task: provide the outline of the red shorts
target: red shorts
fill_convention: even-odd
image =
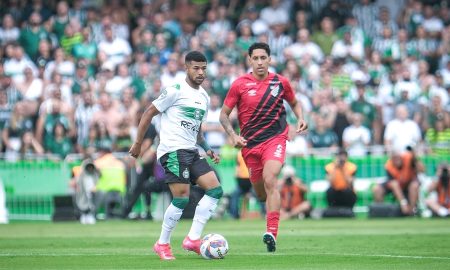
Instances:
[[[286,154],[285,149],[286,149],[287,131],[282,133],[252,148],[243,148],[242,151],[243,158],[249,170],[250,177],[250,181],[253,183],[260,181],[262,178],[263,168],[266,161],[271,160],[275,160],[284,163]]]

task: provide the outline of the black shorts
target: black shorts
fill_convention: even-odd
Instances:
[[[169,184],[170,183],[176,183],[195,184],[197,179],[201,176],[213,170],[208,163],[205,158],[199,156],[198,150],[189,150],[181,149],[174,152],[167,153],[160,158],[159,160],[164,169],[165,173],[165,182]]]

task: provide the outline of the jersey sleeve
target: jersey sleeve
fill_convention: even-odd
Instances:
[[[284,93],[284,99],[290,103],[295,99],[295,93],[291,86],[291,85],[288,79],[287,78],[283,78],[282,83],[283,83]]]
[[[207,121],[208,113],[210,106],[210,97],[206,94],[205,93],[206,103],[206,110],[202,119],[202,123],[206,122]]]
[[[240,86],[239,80],[235,80],[237,81],[233,82],[230,88],[224,101],[224,105],[225,105],[231,109],[233,109],[236,105],[238,102],[240,97],[239,90],[239,84]]]
[[[172,87],[167,87],[167,88],[163,90],[163,91],[157,99],[152,102],[153,104],[159,112],[163,112],[165,111],[174,104],[177,98],[179,91],[179,90]]]

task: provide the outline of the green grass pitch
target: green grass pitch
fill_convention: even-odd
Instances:
[[[185,219],[179,223],[172,237],[172,245],[176,261],[162,261],[150,250],[159,235],[161,223],[142,221],[101,221],[95,226],[84,226],[75,222],[52,223],[48,222],[17,222],[0,226],[0,269],[56,269],[60,270],[71,269],[241,269],[331,269],[335,270],[352,269],[450,269],[450,219],[407,219],[360,219],[344,220],[340,219],[320,220],[295,220],[282,222],[278,239],[277,252],[273,254],[268,254],[262,241],[265,224],[263,220],[243,221],[225,221],[213,220],[206,226],[205,233],[213,232],[223,234],[229,242],[230,251],[224,260],[205,260],[193,253],[188,253],[181,249],[181,241],[189,229],[190,221]]]

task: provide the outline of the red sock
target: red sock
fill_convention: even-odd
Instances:
[[[280,213],[275,211],[271,212],[268,212],[267,215],[266,220],[267,232],[269,232],[273,234],[276,239],[277,236],[279,224],[279,221]]]

